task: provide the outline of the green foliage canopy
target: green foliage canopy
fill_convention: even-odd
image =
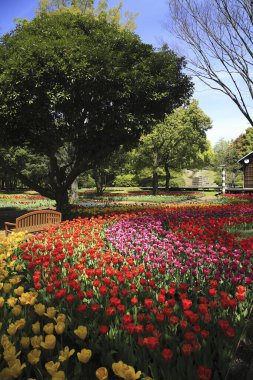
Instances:
[[[53,12],[66,12],[66,11],[77,14],[89,15],[91,14],[97,18],[106,20],[110,23],[114,24],[121,28],[130,30],[134,31],[136,27],[135,23],[135,19],[138,14],[134,14],[128,11],[122,12],[123,2],[121,2],[117,5],[113,7],[108,9],[108,0],[99,0],[97,6],[95,6],[95,0],[40,0],[39,5],[37,11],[37,15],[41,14],[46,13],[50,15]]]
[[[0,41],[0,140],[7,146],[24,146],[32,153],[47,157],[49,164],[48,175],[50,179],[47,186],[40,186],[27,178],[29,186],[46,196],[56,200],[58,209],[68,202],[67,191],[77,176],[97,163],[114,151],[123,143],[128,144],[136,139],[176,107],[180,106],[191,94],[193,86],[191,80],[182,71],[185,64],[184,59],[176,56],[167,46],[156,52],[151,45],[143,44],[139,37],[126,29],[120,29],[117,25],[109,23],[103,18],[69,12],[56,12],[51,14],[43,13],[30,22],[19,23],[14,31],[3,36]]]
[[[205,157],[202,153],[209,149],[208,142],[206,136],[206,131],[211,128],[211,119],[199,108],[197,100],[194,100],[187,105],[177,108],[170,114],[166,115],[164,121],[156,125],[152,132],[141,137],[139,150],[142,161],[148,163],[152,166],[154,175],[155,175],[157,168],[163,165],[168,176],[169,174],[169,168],[188,168],[200,165],[201,161],[203,162]],[[156,192],[154,182],[154,193]]]
[[[252,151],[253,151],[253,131],[252,127],[250,127],[246,129],[245,133],[242,134],[237,138],[233,141],[233,147],[236,153],[236,157],[234,157],[238,160]]]

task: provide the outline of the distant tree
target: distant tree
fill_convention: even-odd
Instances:
[[[252,75],[253,63],[253,5],[252,0],[168,0],[168,4],[170,11],[170,18],[167,24],[170,31],[181,40],[181,46],[185,44],[189,47],[190,54],[187,58],[190,72],[211,88],[221,91],[231,99],[253,127],[253,119],[251,110],[253,97],[253,79]]]
[[[133,159],[134,150],[135,149],[131,150],[131,146],[121,145],[117,150],[113,152],[101,162],[93,167],[91,171],[91,177],[95,180],[96,192],[97,195],[102,195],[107,185],[119,184],[115,186],[128,186],[129,182],[129,179],[135,176],[131,173],[136,170],[136,165],[138,165],[135,159]],[[124,183],[124,178],[126,178],[128,183]],[[128,177],[124,177],[125,174]],[[115,181],[115,179],[118,175],[118,177]]]
[[[212,160],[212,165],[216,174],[215,182],[220,186],[222,181],[221,178],[221,166],[225,164],[226,178],[226,185],[233,187],[240,181],[240,166],[237,161],[240,157],[240,153],[234,144],[234,140],[227,140],[223,139],[218,140],[214,147],[214,154]]]
[[[19,181],[25,183],[28,188],[30,184],[35,183],[40,187],[44,187],[50,179],[48,175],[48,169],[49,161],[47,156],[43,155],[37,155],[32,152],[26,147],[17,146],[15,147],[13,146],[8,148],[0,147],[0,166],[5,172],[9,172],[10,175],[19,178]]]
[[[151,45],[143,44],[137,35],[125,29],[121,29],[115,24],[109,23],[102,17],[98,19],[92,15],[74,14],[66,10],[58,13],[42,14],[30,22],[27,21],[17,25],[16,29],[2,37],[0,43],[0,142],[6,146],[18,146],[25,147],[33,154],[44,158],[44,162],[48,163],[47,180],[40,184],[27,175],[22,174],[23,183],[45,196],[56,200],[57,210],[65,213],[69,207],[68,191],[79,174],[93,167],[113,152],[121,145],[136,141],[143,131],[148,130],[168,113],[180,105],[191,95],[193,86],[190,78],[182,72],[186,62],[166,47],[157,52]],[[12,167],[20,177],[22,170]],[[5,159],[6,166],[12,165]]]
[[[161,165],[164,167],[166,175],[166,189],[169,190],[170,174],[170,168],[177,169],[193,167],[194,165],[198,165],[204,160],[204,156],[200,154],[205,152],[209,147],[206,137],[206,131],[211,128],[211,119],[198,107],[198,102],[194,100],[189,105],[175,109],[172,113],[166,116],[163,122],[158,124],[151,133],[141,137],[139,149],[143,161],[147,162],[152,166],[153,176],[153,194],[156,194],[158,189],[158,169]]]
[[[5,168],[0,162],[0,189],[6,191],[11,191],[16,189],[21,186],[21,183],[16,174],[8,168]]]
[[[244,156],[252,151],[253,151],[253,130],[251,127],[246,129],[245,133],[241,134],[240,136],[233,141],[233,148],[235,149],[236,153],[236,159],[238,160]]]

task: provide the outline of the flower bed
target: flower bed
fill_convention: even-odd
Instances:
[[[231,359],[250,309],[253,279],[252,249],[237,241],[235,234],[228,233],[226,227],[236,223],[251,223],[253,219],[252,205],[214,206],[203,207],[197,206],[151,208],[134,212],[79,219],[62,223],[60,228],[53,227],[46,233],[29,237],[17,250],[8,239],[2,240],[0,291],[1,344],[0,379],[82,379],[125,379],[186,380],[190,379],[207,380],[224,379]]]
[[[51,207],[55,205],[55,202],[49,199],[38,194],[39,195],[21,194],[0,194],[0,208],[7,208],[28,209],[30,210],[39,208],[44,207]]]

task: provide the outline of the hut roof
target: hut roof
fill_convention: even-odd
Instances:
[[[237,161],[239,163],[243,164],[245,159],[249,158],[247,159],[253,159],[253,151],[252,151]]]

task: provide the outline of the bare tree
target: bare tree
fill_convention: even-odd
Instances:
[[[169,31],[187,45],[191,50],[188,59],[190,72],[211,88],[218,90],[229,96],[249,122],[253,127],[253,114],[251,109],[253,97],[253,0],[168,0],[168,4],[170,11],[171,20],[167,24]]]

